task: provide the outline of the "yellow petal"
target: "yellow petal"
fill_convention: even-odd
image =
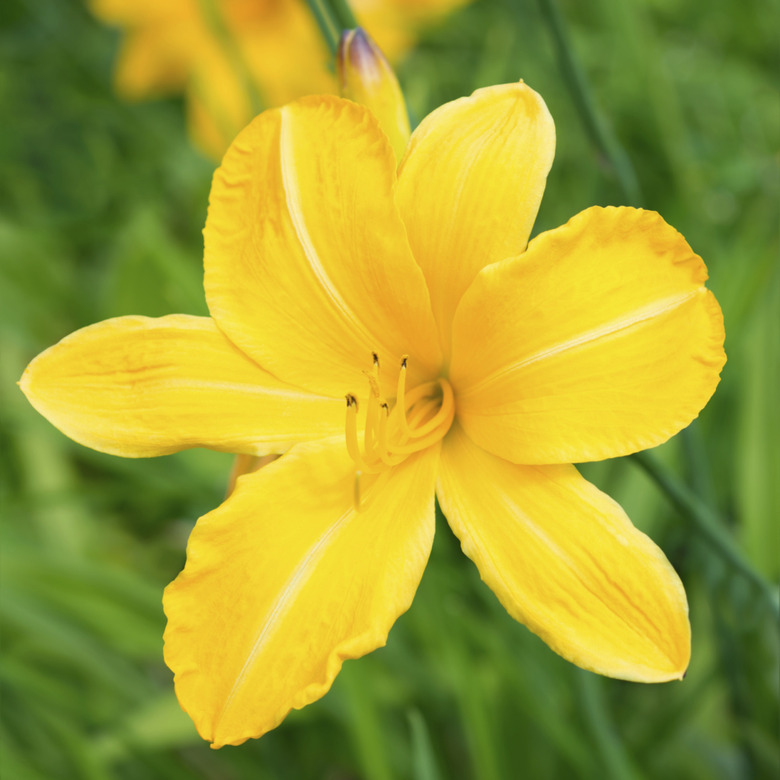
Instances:
[[[203,737],[217,746],[241,743],[275,728],[292,708],[298,709],[326,694],[345,659],[360,657],[385,643],[391,624],[409,607],[429,554],[434,530],[433,496],[438,446],[413,457],[391,471],[362,479],[362,511],[353,509],[354,468],[341,440],[329,444],[301,445],[256,473],[240,478],[235,492],[222,506],[199,520],[189,541],[186,568],[165,591],[164,606],[169,623],[165,634],[165,660],[174,673],[177,696]]]
[[[395,167],[393,152],[375,120],[365,108],[332,96],[304,98],[283,108],[263,113],[237,137],[215,176],[205,231],[206,293],[212,315],[231,340],[279,378],[319,393],[343,395],[363,388],[373,352],[378,352],[388,388],[394,386],[401,356],[409,353],[410,385],[436,374],[441,360],[424,277],[412,257],[394,201]]]
[[[380,0],[350,0],[350,4],[360,26],[371,31],[372,35],[387,57],[393,62],[398,62],[413,45],[419,29],[434,24],[447,14],[466,4],[470,0]]]
[[[124,0],[90,0],[90,9],[97,17],[110,24],[122,27],[125,33],[117,63],[115,77],[118,91],[126,97],[136,99],[156,94],[180,91],[184,86],[190,71],[204,47],[213,45],[196,6],[191,0],[166,0],[165,4],[154,0],[131,2]]]
[[[524,251],[535,219],[554,154],[555,136],[553,121],[540,95],[521,83],[479,89],[471,96],[444,105],[428,116],[414,132],[406,156],[399,169],[398,201],[415,257],[423,269],[431,294],[432,305],[444,346],[448,352],[451,319],[461,296],[482,267]]]
[[[187,41],[180,38],[170,38],[161,30],[150,28],[128,33],[120,49],[116,64],[115,81],[117,91],[122,97],[134,100],[164,94],[174,94],[181,91],[187,79],[191,65],[184,49]]]
[[[620,506],[581,477],[573,466],[518,466],[488,453],[473,444],[456,425],[443,443],[437,493],[443,511],[466,553],[476,564],[482,578],[512,616],[542,638],[556,652],[581,667],[613,677],[642,682],[658,682],[681,678],[689,662],[690,642],[687,603],[682,584],[660,549],[632,525]]]
[[[712,294],[705,287],[706,267],[681,236],[655,213],[627,208],[589,208],[562,227],[534,238],[524,255],[483,270],[464,297],[454,325],[451,379],[458,401],[458,416],[465,430],[478,445],[517,464],[579,462],[622,455],[660,444],[691,422],[713,394],[724,362],[722,314]]]
[[[224,337],[209,318],[173,315],[156,319],[141,317],[120,317],[83,328],[39,355],[27,368],[19,384],[33,407],[73,440],[103,452],[128,457],[157,456],[200,445],[223,451],[259,454],[282,451],[295,442],[331,436],[344,430],[344,400],[317,396],[278,381],[247,358]]]
[[[231,142],[257,112],[253,108],[252,96],[245,83],[237,72],[236,68],[224,51],[213,40],[207,39],[200,48],[197,65],[191,69],[186,90],[186,102],[188,126],[192,139],[198,148],[214,160],[219,161]]]
[[[357,29],[343,31],[339,46],[337,64],[341,95],[369,108],[388,137],[399,161],[403,155],[410,138],[410,125],[404,97],[397,79],[390,65],[382,52],[363,29]]]
[[[157,0],[89,0],[88,5],[91,12],[106,23],[124,26],[138,26],[148,24],[163,24],[174,16],[181,17],[188,6],[192,7],[192,0],[170,0],[166,3],[161,3]]]
[[[307,94],[320,94],[336,92],[337,86],[332,69],[332,57],[326,46],[321,33],[308,7],[301,2],[276,2],[261,4],[253,2],[229,9],[234,12],[227,15],[231,31],[239,45],[243,56],[267,106],[278,106]]]

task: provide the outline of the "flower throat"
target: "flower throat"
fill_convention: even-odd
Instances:
[[[442,378],[418,385],[408,393],[406,389],[408,356],[402,358],[398,379],[395,403],[391,406],[381,394],[379,379],[379,357],[373,352],[373,366],[371,372],[364,372],[368,380],[369,388],[362,452],[357,428],[358,400],[354,394],[345,395],[347,406],[345,432],[347,450],[355,465],[355,508],[360,509],[360,478],[362,474],[376,474],[400,463],[410,455],[425,449],[438,442],[448,431],[454,418],[455,408],[453,391],[448,381]]]

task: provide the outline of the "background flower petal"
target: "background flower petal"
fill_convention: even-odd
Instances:
[[[434,482],[439,447],[431,448],[378,477],[362,478],[362,511],[353,508],[354,466],[340,440],[328,445],[302,445],[258,472],[241,478],[229,501],[199,520],[189,542],[186,568],[165,591],[164,604],[169,623],[165,635],[165,659],[172,670],[180,703],[193,719],[201,735],[217,747],[257,737],[278,725],[291,708],[300,708],[326,694],[345,659],[359,657],[384,644],[393,621],[410,606],[429,554],[434,532]]]
[[[307,94],[332,93],[337,91],[337,81],[327,66],[330,61],[317,28],[305,4],[296,2],[252,3],[222,4],[223,21],[233,40],[233,47],[227,47],[201,17],[196,3],[194,9],[196,21],[205,26],[204,35],[197,45],[197,58],[192,64],[186,92],[189,123],[193,139],[212,158],[219,161],[233,140],[263,107],[277,106]]]
[[[34,407],[59,429],[79,443],[107,453],[128,457],[156,456],[199,446],[225,451],[258,454],[283,451],[295,442],[331,436],[344,429],[344,399],[318,396],[280,382],[246,357],[218,330],[210,318],[172,315],[157,319],[134,316],[115,318],[81,329],[39,355],[26,370],[19,384]]]
[[[378,352],[389,387],[394,387],[402,354],[410,354],[411,385],[436,372],[441,361],[424,277],[413,259],[394,200],[395,160],[391,147],[371,114],[364,108],[336,97],[311,97],[259,116],[234,142],[215,176],[205,231],[205,283],[210,312],[230,339],[281,379],[317,392],[339,394],[363,390],[372,352]]]
[[[523,252],[535,220],[554,155],[555,133],[553,121],[541,97],[522,82],[480,89],[471,96],[445,104],[426,117],[413,134],[407,153],[399,168],[398,201],[414,254],[425,274],[444,349],[448,352],[451,320],[461,296],[483,266]]]
[[[577,215],[564,226],[535,237],[524,255],[483,270],[463,299],[454,326],[451,380],[456,390],[459,419],[472,440],[494,453],[518,463],[580,462],[618,456],[657,445],[688,425],[698,414],[715,390],[725,358],[722,314],[714,297],[705,287],[706,267],[681,236],[656,213],[628,208],[591,208]]]
[[[437,493],[442,508],[465,553],[475,562],[485,583],[493,590],[510,614],[537,634],[557,653],[582,667],[605,675],[642,682],[658,682],[682,677],[690,658],[690,638],[686,597],[680,580],[658,546],[633,526],[619,505],[581,477],[573,466],[562,465],[538,467],[519,466],[492,455],[473,444],[458,426],[444,440]]]
[[[90,0],[89,7],[96,16],[109,24],[116,25],[126,30],[116,68],[116,84],[119,92],[132,99],[180,91],[185,84],[204,47],[213,47],[206,29],[193,4],[188,0],[168,0],[164,4],[153,0]]]

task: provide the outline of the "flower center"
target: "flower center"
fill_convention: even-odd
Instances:
[[[352,393],[346,396],[347,407],[345,432],[347,449],[356,469],[355,506],[360,507],[360,478],[362,474],[375,474],[399,464],[409,456],[438,442],[448,431],[454,418],[455,408],[453,391],[448,381],[443,378],[420,384],[407,393],[406,382],[408,357],[402,357],[395,401],[390,403],[382,396],[379,381],[379,358],[374,352],[372,372],[365,372],[369,387],[363,443],[361,450],[357,426],[358,400]]]

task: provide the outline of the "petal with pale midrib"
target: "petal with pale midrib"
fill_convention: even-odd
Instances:
[[[425,279],[413,258],[394,199],[396,158],[373,116],[362,106],[331,96],[308,97],[257,117],[233,142],[214,178],[205,232],[205,286],[210,312],[224,332],[249,355],[282,380],[324,394],[362,393],[367,383],[363,372],[371,367],[371,352],[379,354],[386,395],[393,394],[402,355],[409,354],[410,385],[437,375],[441,360]]]
[[[484,269],[464,296],[455,319],[450,377],[457,396],[459,420],[471,438],[483,448],[519,464],[575,463],[624,455],[660,444],[689,424],[713,395],[725,360],[723,319],[716,299],[704,286],[707,268],[682,237],[656,213],[637,209],[591,207],[563,226],[534,238],[524,254]]]
[[[78,330],[36,357],[27,368],[19,384],[35,409],[73,440],[97,450],[125,457],[147,457],[167,454],[192,447],[205,447],[221,451],[259,455],[283,451],[296,442],[328,437],[344,430],[344,399],[319,396],[281,382],[246,357],[216,327],[211,318],[171,315],[158,319],[138,316],[118,317]]]
[[[641,682],[658,682],[682,678],[690,657],[690,633],[686,598],[682,584],[661,550],[632,524],[618,504],[581,477],[573,466],[518,466],[481,450],[456,425],[443,442],[437,493],[444,514],[467,555],[475,562],[483,579],[511,615],[541,637],[552,649],[576,665],[609,676]]]
[[[301,445],[256,473],[239,478],[236,490],[222,506],[199,520],[189,541],[186,568],[166,590],[163,602],[169,623],[165,634],[165,661],[174,672],[177,696],[203,736],[217,747],[257,737],[277,726],[291,709],[300,708],[326,694],[344,659],[357,658],[384,644],[391,625],[410,606],[430,551],[434,529],[434,486],[439,447],[432,447],[379,476],[363,476],[361,512],[353,508],[354,467],[341,440],[329,444]]]
[[[522,82],[479,89],[472,96],[447,103],[429,114],[414,132],[406,155],[399,168],[398,201],[414,254],[424,272],[445,351],[449,351],[451,321],[460,298],[481,268],[524,251],[538,210],[554,154],[555,136],[554,123],[541,97]]]

